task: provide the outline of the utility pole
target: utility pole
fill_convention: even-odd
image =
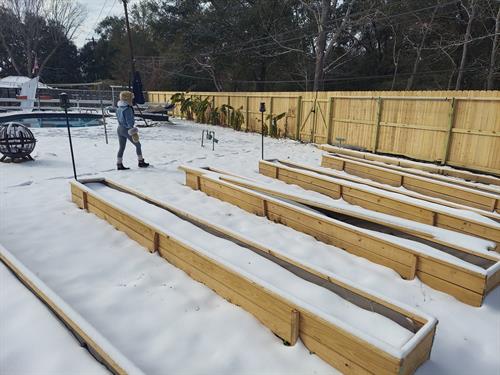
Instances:
[[[128,39],[130,55],[131,77],[129,81],[129,89],[130,91],[132,87],[131,87],[135,70],[135,61],[133,47],[130,29],[130,27],[128,15],[127,2],[130,0],[122,0],[124,8],[126,25]]]
[[[134,92],[133,88],[133,84],[136,75],[135,60],[132,41],[129,21],[127,5],[128,0],[122,0],[124,8],[125,17],[127,33],[129,46],[130,56],[130,61],[131,73],[128,85],[129,91]],[[148,126],[147,122],[143,115],[142,111],[137,101],[135,101],[139,98],[135,98],[133,102],[134,102],[146,126]],[[141,86],[142,88],[142,83]]]

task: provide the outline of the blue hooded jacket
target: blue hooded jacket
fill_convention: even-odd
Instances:
[[[116,115],[120,126],[125,127],[123,128],[129,129],[133,128],[135,123],[134,112],[133,107],[128,104],[127,102],[123,101],[120,100],[117,104],[117,106]]]

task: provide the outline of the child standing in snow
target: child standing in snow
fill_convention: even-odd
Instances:
[[[133,93],[128,91],[122,91],[120,94],[120,99],[117,105],[116,115],[118,120],[119,125],[117,129],[119,144],[119,150],[117,156],[117,170],[125,170],[130,169],[124,166],[122,160],[127,141],[128,138],[135,146],[138,159],[138,166],[142,168],[148,167],[150,163],[146,163],[142,155],[141,143],[139,141],[138,130],[135,126],[134,111],[132,105],[133,97]]]

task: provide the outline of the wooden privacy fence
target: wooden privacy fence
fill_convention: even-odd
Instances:
[[[208,97],[216,107],[226,103],[242,111],[245,121],[242,130],[261,132],[261,116],[258,111],[260,102],[266,103],[266,115],[287,114],[277,122],[280,136],[308,142],[352,145],[373,152],[401,155],[420,160],[436,162],[500,175],[500,91],[428,91],[398,92],[371,91],[367,92],[286,92],[274,93],[192,92],[188,96]],[[148,92],[148,101],[160,103],[168,102],[173,92]],[[272,119],[265,119],[269,127]]]

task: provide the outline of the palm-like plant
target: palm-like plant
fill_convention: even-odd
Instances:
[[[267,115],[266,119],[268,120],[271,119],[270,136],[275,138],[279,138],[280,134],[280,132],[278,126],[278,121],[286,116],[286,112],[284,112],[280,114],[275,116],[272,116],[272,114]]]
[[[183,116],[188,120],[193,120],[193,112],[192,108],[193,104],[193,99],[190,97],[186,97],[187,92],[185,93],[177,93],[171,96],[171,102],[174,104],[180,103],[180,108],[181,116]]]

